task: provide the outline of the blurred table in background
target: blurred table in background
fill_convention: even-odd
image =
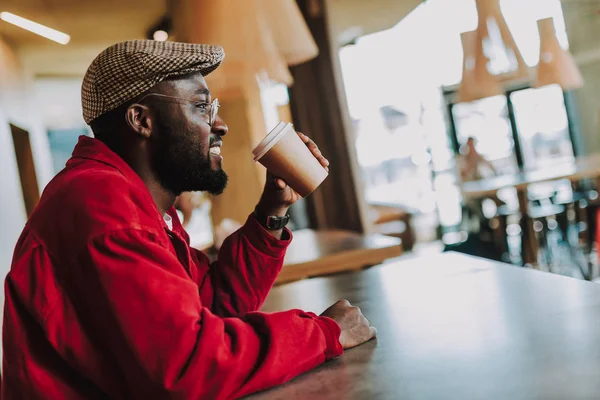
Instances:
[[[464,197],[469,198],[479,198],[493,195],[500,189],[513,187],[518,190],[525,190],[528,185],[562,179],[568,179],[573,182],[585,179],[595,179],[600,177],[600,153],[588,156],[576,158],[575,163],[561,164],[541,169],[532,170],[508,175],[504,175],[473,181],[466,182],[462,183],[461,190]]]
[[[343,399],[347,400],[380,399],[481,399],[494,400],[517,399],[596,399],[600,390],[600,381],[597,376],[600,365],[600,288],[597,284],[449,252],[438,255],[391,262],[359,272],[300,281],[275,287],[268,297],[261,311],[272,312],[298,308],[319,313],[339,299],[345,298],[359,307],[378,330],[378,339],[348,351],[342,356],[279,387],[250,397],[254,399]]]
[[[287,251],[283,268],[276,282],[278,284],[311,277],[336,273],[346,271],[356,271],[368,266],[378,264],[387,259],[402,255],[402,241],[397,238],[376,234],[359,234],[354,232],[338,230],[318,231],[307,229],[303,229],[293,232],[294,237]]]
[[[413,217],[418,211],[404,205],[386,202],[376,201],[370,201],[367,208],[368,212],[368,219],[372,226],[371,228],[373,233],[378,233],[383,235],[396,237],[402,240],[402,247],[404,252],[412,250],[416,240],[415,234],[412,221]]]
[[[521,216],[522,248],[522,257],[524,262],[530,264],[536,264],[537,260],[538,246],[536,242],[531,219],[528,212],[528,204],[527,189],[528,185],[563,179],[569,179],[572,183],[585,179],[598,179],[600,175],[600,153],[588,156],[576,158],[575,163],[561,164],[536,170],[525,171],[518,173],[487,178],[480,180],[461,183],[462,196],[466,199],[473,199],[494,196],[498,190],[506,188],[516,188]]]

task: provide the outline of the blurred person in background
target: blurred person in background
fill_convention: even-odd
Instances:
[[[464,147],[464,150],[458,159],[458,163],[461,179],[463,182],[483,179],[487,177],[497,175],[497,172],[492,163],[483,157],[476,149],[476,139],[473,137],[469,137]]]
[[[445,246],[445,251],[455,251],[500,261],[503,253],[494,242],[494,238],[489,219],[490,215],[494,215],[500,206],[505,206],[504,202],[495,195],[491,195],[487,198],[478,197],[465,199],[462,206],[462,230],[467,233],[467,240],[454,244]],[[456,159],[460,177],[460,183],[484,179],[495,176],[497,172],[492,163],[480,154],[476,148],[477,143],[475,137],[469,137],[461,150],[461,155]],[[484,206],[486,202],[490,206],[484,213]]]
[[[496,176],[497,172],[492,163],[480,154],[476,148],[477,142],[474,137],[469,137],[461,150],[462,154],[458,157],[457,162],[461,182],[465,182],[479,180],[491,177]],[[477,198],[467,200],[465,204],[469,218],[474,217],[480,220],[483,216],[482,211],[482,202],[486,199]],[[497,207],[506,204],[495,195],[489,197]]]

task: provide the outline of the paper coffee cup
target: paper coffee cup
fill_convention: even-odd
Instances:
[[[253,151],[254,161],[258,161],[271,173],[281,178],[293,189],[303,197],[309,196],[324,180],[329,174],[300,138],[290,123],[280,122],[258,145]]]

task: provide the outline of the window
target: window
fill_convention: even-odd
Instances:
[[[519,135],[525,169],[540,168],[562,162],[570,162],[574,161],[573,147],[571,143],[567,113],[562,90],[559,86],[549,86],[537,89],[527,89],[514,92],[510,94],[514,109],[514,116]]]
[[[457,140],[459,145],[464,145],[469,137],[475,138],[478,152],[493,164],[498,173],[512,173],[518,170],[517,160],[515,156],[513,136],[506,98],[505,96],[496,96],[469,103],[455,104],[452,108],[452,116],[456,129]]]
[[[474,0],[427,0],[391,29],[364,36],[340,50],[339,54],[349,111],[353,122],[355,146],[364,181],[366,201],[373,203],[383,203],[412,208],[422,215],[435,216],[436,223],[449,227],[460,223],[461,196],[458,188],[455,155],[456,145],[464,143],[470,135],[478,138],[480,151],[490,159],[499,172],[508,173],[518,170],[522,154],[531,163],[538,165],[570,155],[565,148],[568,130],[551,131],[543,119],[550,108],[564,129],[566,110],[557,90],[529,89],[466,104],[456,104],[449,107],[442,88],[458,84],[461,80],[462,62],[461,32],[473,30],[477,27],[477,12]],[[529,0],[526,8],[521,0],[499,0],[502,11],[526,63],[534,67],[539,59],[539,41],[536,22],[539,18],[554,17],[559,41],[566,48],[567,38],[560,0]],[[522,137],[521,141],[515,142],[516,130]],[[528,120],[532,107],[535,121]]]

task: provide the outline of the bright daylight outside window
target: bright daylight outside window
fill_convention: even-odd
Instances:
[[[460,33],[477,27],[477,13],[474,0],[428,0],[391,29],[362,37],[353,44],[343,47],[339,52],[350,115],[353,121],[355,145],[365,187],[365,197],[370,204],[390,204],[412,209],[431,222],[431,227],[457,225],[461,220],[460,198],[454,152],[449,139],[447,107],[441,88],[459,84],[462,71],[462,52]],[[569,139],[561,88],[547,87],[539,89],[529,89],[513,93],[511,98],[524,152],[531,162],[542,164],[554,158],[572,157],[572,153],[564,141]],[[511,128],[506,115],[506,96],[498,96],[475,102],[455,105],[453,112],[459,144],[464,144],[469,136],[477,137],[480,151],[504,172],[516,169]],[[539,58],[539,39],[536,22],[538,18],[553,17],[560,43],[566,48],[567,40],[560,0],[529,0],[526,8],[521,0],[500,0],[502,11],[527,64],[535,67]],[[552,108],[554,121],[544,121],[539,111]]]

